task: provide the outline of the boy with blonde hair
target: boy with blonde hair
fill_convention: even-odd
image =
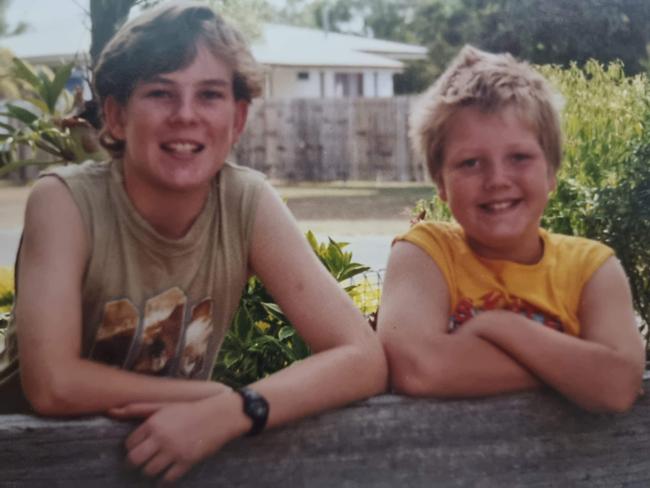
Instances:
[[[489,54],[467,45],[425,95],[413,115],[411,136],[416,150],[424,156],[440,198],[447,203],[457,223],[423,222],[396,239],[388,263],[378,329],[388,357],[393,388],[398,392],[419,396],[460,397],[489,395],[548,385],[583,408],[595,411],[624,411],[631,407],[639,389],[644,366],[642,340],[637,330],[629,286],[623,270],[611,248],[591,240],[549,233],[538,227],[550,192],[554,189],[561,160],[561,133],[558,109],[560,98],[536,70],[507,54]]]

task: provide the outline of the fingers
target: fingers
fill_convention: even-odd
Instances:
[[[148,461],[159,452],[159,447],[157,443],[150,438],[147,438],[133,447],[128,447],[129,451],[127,457],[128,462],[134,467],[138,467]]]
[[[188,472],[192,465],[190,464],[176,463],[167,471],[162,480],[166,483],[171,483],[181,478],[184,474]]]
[[[161,451],[150,459],[142,470],[145,475],[152,477],[156,476],[162,472],[170,466],[174,461],[172,456],[168,453]]]
[[[143,423],[129,435],[125,442],[126,448],[130,451],[140,444],[148,438],[150,434],[150,430],[147,423]]]
[[[120,407],[115,407],[108,410],[108,415],[114,418],[124,419],[131,418],[139,418],[148,417],[168,404],[157,402],[146,403],[142,403],[136,403],[130,404]]]

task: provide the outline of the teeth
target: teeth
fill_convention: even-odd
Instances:
[[[487,209],[491,211],[499,211],[504,210],[513,206],[515,202],[513,201],[508,201],[506,202],[498,202],[486,204],[483,206]]]
[[[200,147],[199,145],[191,143],[185,143],[180,142],[176,143],[172,143],[164,144],[163,147],[177,153],[184,153],[188,154],[197,151]]]

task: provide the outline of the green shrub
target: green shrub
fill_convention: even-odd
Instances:
[[[13,79],[20,84],[23,95],[22,103],[18,104],[11,103],[7,104],[6,112],[1,113],[10,123],[0,122],[0,146],[4,146],[0,159],[0,176],[28,165],[36,165],[45,166],[53,164],[78,163],[88,159],[100,160],[106,157],[98,145],[95,132],[88,122],[72,115],[74,108],[74,101],[72,95],[64,89],[72,69],[72,64],[62,65],[53,72],[46,68],[36,69],[15,57],[12,66]],[[21,147],[31,148],[32,156],[26,160],[17,158]]]
[[[225,337],[212,374],[213,379],[237,387],[252,383],[310,355],[309,349],[261,283],[255,276],[249,279],[231,327]],[[352,278],[366,272],[369,268],[353,261],[351,253],[343,251],[347,243],[338,243],[330,239],[327,244],[318,243],[313,234],[309,231],[306,236],[312,248],[324,266],[349,294],[353,295],[357,285],[345,284]]]
[[[562,93],[566,101],[563,117],[565,138],[563,167],[559,175],[558,186],[545,212],[543,225],[551,231],[584,236],[604,242],[613,248],[624,266],[631,285],[635,308],[641,320],[641,331],[646,339],[648,354],[650,358],[650,330],[650,248],[647,244],[650,240],[650,134],[650,83],[645,75],[626,77],[619,62],[604,66],[590,60],[582,70],[574,66],[565,70],[555,67],[542,67],[543,71]]]
[[[541,224],[550,231],[587,237],[606,243],[615,250],[625,269],[631,284],[635,308],[641,320],[641,330],[645,337],[650,358],[650,263],[650,209],[650,83],[644,74],[626,78],[620,63],[612,63],[605,66],[591,60],[581,69],[574,65],[567,69],[551,66],[541,66],[541,70],[564,96],[565,104],[563,111],[564,149],[563,165],[558,176],[558,187],[550,199]],[[444,203],[435,197],[430,201],[418,202],[413,212],[416,218],[450,219],[450,215]]]

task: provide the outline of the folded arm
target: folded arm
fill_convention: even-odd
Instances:
[[[56,178],[47,177],[37,182],[27,203],[23,241],[20,253],[16,313],[22,384],[27,398],[37,413],[57,416],[99,413],[110,408],[138,401],[195,400],[226,391],[227,387],[215,383],[157,378],[124,371],[81,358],[81,292],[82,280],[89,254],[89,247],[79,211],[63,183]]]
[[[620,263],[613,256],[601,266],[585,286],[582,293],[579,315],[581,326],[581,336],[577,338],[542,326],[522,316],[505,311],[486,312],[464,332],[488,341],[508,354],[531,371],[544,382],[587,410],[596,411],[625,411],[631,407],[639,392],[644,366],[643,342],[637,328],[628,283]]]
[[[394,244],[390,257],[385,279],[379,316],[378,331],[389,361],[391,382],[396,392],[419,396],[464,397],[488,395],[537,387],[540,383],[524,366],[490,342],[473,334],[450,334],[446,331],[450,313],[450,299],[448,287],[440,269],[426,253],[413,244],[404,241]]]

